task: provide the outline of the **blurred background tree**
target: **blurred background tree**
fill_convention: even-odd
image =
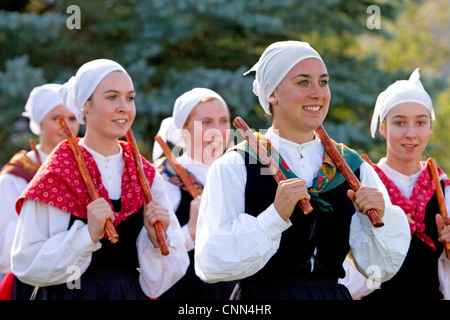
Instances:
[[[64,83],[84,62],[99,58],[109,58],[121,63],[131,75],[137,92],[136,103],[138,116],[133,127],[143,154],[150,158],[153,139],[161,120],[171,114],[175,99],[185,91],[201,86],[216,90],[227,101],[233,116],[240,115],[256,130],[267,128],[269,124],[252,91],[253,73],[244,77],[243,73],[252,67],[266,47],[275,41],[288,40],[306,41],[319,51],[326,62],[331,79],[332,100],[330,110],[324,125],[331,136],[362,153],[367,153],[376,161],[385,153],[384,142],[378,137],[372,140],[368,129],[377,94],[397,79],[407,79],[415,67],[420,67],[424,84],[434,99],[438,120],[435,124],[435,133],[429,148],[429,154],[435,156],[442,167],[450,172],[450,160],[445,149],[450,136],[446,131],[446,123],[450,113],[448,80],[446,76],[449,66],[449,4],[444,0],[426,2],[417,0],[375,1],[309,0],[102,0],[96,1],[18,0],[0,0],[0,105],[3,111],[0,123],[1,163],[5,162],[20,148],[26,148],[29,136],[28,123],[21,115],[27,97],[33,87],[48,82]],[[65,25],[68,18],[67,7],[76,4],[81,10],[81,29],[70,29]],[[371,4],[380,7],[381,29],[368,29],[367,22],[371,14],[366,11]]]

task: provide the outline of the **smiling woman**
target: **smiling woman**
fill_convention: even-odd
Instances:
[[[22,115],[30,120],[29,126],[32,133],[39,137],[39,141],[34,150],[27,152],[22,151],[16,154],[2,169],[0,177],[0,203],[2,203],[2,212],[0,216],[0,267],[0,273],[11,273],[11,249],[15,231],[18,221],[18,216],[15,210],[15,202],[27,185],[40,166],[52,151],[65,137],[56,120],[60,116],[65,119],[74,135],[78,135],[79,124],[73,113],[65,108],[59,93],[61,85],[57,84],[46,84],[41,86],[36,87],[31,91],[25,107],[25,111]],[[33,288],[23,284],[15,277],[13,290],[11,298],[15,300],[28,300],[31,294]]]
[[[211,165],[200,205],[195,246],[195,273],[203,280],[209,282],[239,280],[231,298],[244,300],[307,299],[351,300],[348,288],[338,284],[338,278],[345,276],[342,264],[350,248],[357,259],[360,270],[367,272],[370,265],[378,264],[382,281],[390,279],[397,270],[407,252],[409,236],[406,218],[400,209],[391,205],[385,188],[373,169],[352,150],[339,143],[339,149],[363,186],[355,193],[336,168],[314,131],[324,120],[328,112],[331,96],[326,65],[320,55],[307,43],[296,41],[283,41],[269,45],[251,71],[256,72],[253,90],[265,112],[273,116],[273,122],[265,137],[259,134],[261,142],[276,149],[280,167],[289,178],[278,183],[262,169],[266,166],[254,159],[245,142],[240,144],[217,160]],[[376,209],[383,218],[386,228],[381,232],[375,232],[366,214],[369,209]],[[306,216],[296,204],[302,199],[310,200],[314,210]],[[389,230],[394,227],[399,231],[394,233]]]
[[[106,156],[117,153],[118,144],[117,140],[125,135],[133,122],[136,115],[136,108],[134,103],[135,95],[133,84],[129,75],[120,71],[114,71],[104,77],[85,104],[83,110],[86,123],[86,133],[84,139],[86,144]]]
[[[273,118],[272,128],[279,131],[281,136],[300,144],[310,141],[314,139],[314,129],[318,127],[323,121],[327,114],[331,97],[331,93],[328,84],[328,77],[325,64],[321,60],[314,58],[308,58],[301,61],[291,69],[280,83],[275,91],[270,95],[269,100],[272,106]]]
[[[153,200],[148,205],[144,205],[144,194],[137,178],[136,165],[130,145],[120,140],[130,128],[136,115],[134,100],[135,93],[132,80],[123,67],[111,60],[100,59],[86,63],[78,71],[60,90],[64,106],[73,112],[80,123],[86,125],[86,134],[78,142],[100,197],[91,202],[73,155],[67,141],[60,144],[38,172],[17,202],[16,208],[20,216],[13,250],[12,265],[13,272],[23,281],[34,286],[40,286],[36,299],[94,300],[141,299],[159,296],[182,277],[189,263],[179,224],[172,210],[164,188],[164,181],[147,159],[142,158],[142,167],[149,184]],[[154,225],[157,220],[161,223],[170,244],[170,255],[164,256],[160,253]],[[109,218],[113,223],[121,240],[112,245],[105,236],[105,223]],[[80,270],[79,289],[70,288],[66,282],[74,280],[68,272],[75,267]]]
[[[230,114],[226,103],[222,97],[214,91],[206,88],[195,88],[182,94],[175,102],[172,116],[163,120],[158,135],[164,140],[183,148],[183,154],[176,159],[193,183],[195,189],[200,195],[205,184],[210,165],[224,153],[228,139],[230,124]],[[169,154],[162,158],[162,148],[155,142],[153,153],[156,169],[165,178],[167,191],[174,210],[181,224],[190,258],[191,263],[184,277],[161,297],[160,300],[174,300],[187,299],[194,300],[217,299],[228,299],[233,289],[233,283],[206,284],[195,275],[194,266],[194,246],[196,235],[196,228],[199,204],[201,200],[200,196],[194,198],[188,191],[180,177],[176,173],[168,160]]]
[[[398,80],[380,93],[377,99],[371,125],[372,138],[378,131],[386,140],[386,156],[373,166],[387,188],[393,204],[397,205],[403,209],[409,221],[411,238],[408,253],[399,271],[391,281],[381,284],[380,288],[371,293],[372,289],[365,286],[365,279],[351,283],[351,292],[355,297],[367,299],[409,299],[413,300],[424,299],[429,300],[450,299],[450,251],[446,250],[443,243],[450,242],[450,218],[443,222],[440,212],[435,183],[432,179],[428,161],[422,161],[428,140],[433,131],[432,122],[435,118],[432,100],[421,83],[419,69],[415,69],[408,80]],[[450,181],[442,170],[438,169],[441,183],[445,192],[445,206],[450,209]],[[345,265],[347,272],[347,279],[361,277],[355,269]]]

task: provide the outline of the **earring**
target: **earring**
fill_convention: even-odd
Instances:
[[[270,97],[269,100],[269,101],[273,103],[275,100],[275,98],[274,97]]]

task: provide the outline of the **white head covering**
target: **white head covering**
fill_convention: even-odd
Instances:
[[[320,55],[307,42],[295,41],[282,41],[271,44],[264,52],[259,60],[251,69],[243,74],[246,75],[252,71],[256,71],[256,76],[253,85],[253,93],[257,96],[262,107],[267,114],[271,114],[270,111],[269,97],[275,90],[285,76],[296,64],[305,59],[310,58],[315,58],[323,61]]]
[[[376,101],[375,107],[371,123],[371,134],[374,139],[378,125],[378,121],[381,123],[391,109],[400,104],[407,102],[413,102],[418,103],[424,106],[429,110],[432,121],[436,120],[431,98],[425,90],[420,80],[419,68],[416,68],[410,76],[408,80],[399,80],[389,86],[387,89],[380,93]]]
[[[47,84],[40,86],[36,87],[31,91],[28,99],[25,106],[25,111],[21,115],[30,119],[29,127],[33,134],[38,135],[41,133],[40,126],[41,123],[44,118],[51,110],[59,105],[63,104],[59,91],[62,86],[58,84]]]
[[[209,98],[213,98],[217,99],[223,103],[225,107],[229,108],[222,97],[214,91],[206,88],[195,88],[186,92],[177,98],[175,102],[172,117],[165,118],[162,122],[160,128],[157,134],[159,136],[166,142],[168,141],[177,146],[184,147],[184,142],[181,131],[185,125],[188,118],[193,109],[203,100]],[[158,143],[154,143],[152,155],[154,161],[160,157],[164,152]]]
[[[105,76],[114,71],[121,71],[127,73],[125,69],[121,65],[114,61],[106,59],[97,59],[84,64],[80,67],[75,76],[71,77],[68,82],[64,84],[60,91],[61,96],[65,106],[69,110],[74,113],[77,119],[80,124],[85,124],[85,119],[83,111],[83,105],[90,97],[100,82]]]

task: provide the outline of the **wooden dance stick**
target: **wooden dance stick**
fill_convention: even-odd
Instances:
[[[440,181],[436,163],[435,159],[430,157],[427,161],[428,165],[429,165],[430,171],[432,178],[436,185],[436,193],[439,207],[442,218],[444,223],[444,227],[446,226],[445,223],[447,215],[447,211],[445,201],[444,195]],[[450,250],[450,243],[445,241],[444,245],[446,250]]]
[[[29,139],[29,144],[31,148],[34,152],[36,157],[37,165],[40,167],[42,163],[40,156],[36,147],[36,143],[34,139],[32,138]]]
[[[367,154],[362,154],[360,155],[363,160],[364,160],[373,167],[373,163]]]
[[[89,172],[87,165],[83,156],[82,151],[67,124],[62,116],[58,116],[57,120],[65,135],[73,153],[82,177],[87,187],[88,192],[91,200],[95,200],[100,198]],[[114,226],[110,219],[107,219],[105,223],[105,231],[111,243],[116,243],[119,238]]]
[[[325,130],[321,124],[319,127],[315,129],[315,132],[321,141],[321,142],[333,161],[340,172],[341,172],[352,189],[355,193],[361,186],[360,182],[357,178],[344,159],[338,151]],[[380,217],[375,209],[369,209],[366,213],[370,220],[373,226],[377,228],[381,227],[385,224]]]
[[[184,169],[177,161],[170,148],[166,142],[164,142],[160,136],[156,136],[154,139],[159,143],[163,150],[168,160],[183,183],[187,189],[187,190],[193,199],[195,199],[198,195],[199,197],[199,193],[195,188],[193,184],[186,173]]]
[[[277,183],[287,179],[278,164],[273,157],[269,154],[267,150],[258,139],[241,117],[236,117],[233,122],[233,125],[237,128],[240,133],[247,141],[251,147],[256,153],[260,157],[264,164],[270,171]],[[302,199],[298,202],[298,206],[301,208],[305,215],[309,214],[313,209],[308,200],[306,199]]]
[[[138,179],[142,187],[146,204],[150,203],[152,200],[152,198],[148,181],[143,170],[142,162],[139,150],[132,131],[130,127],[126,134],[127,141],[130,145],[136,165]],[[165,235],[161,224],[158,220],[154,225],[157,237],[158,244],[161,252],[164,256],[168,255],[169,251],[168,246],[165,240]]]

